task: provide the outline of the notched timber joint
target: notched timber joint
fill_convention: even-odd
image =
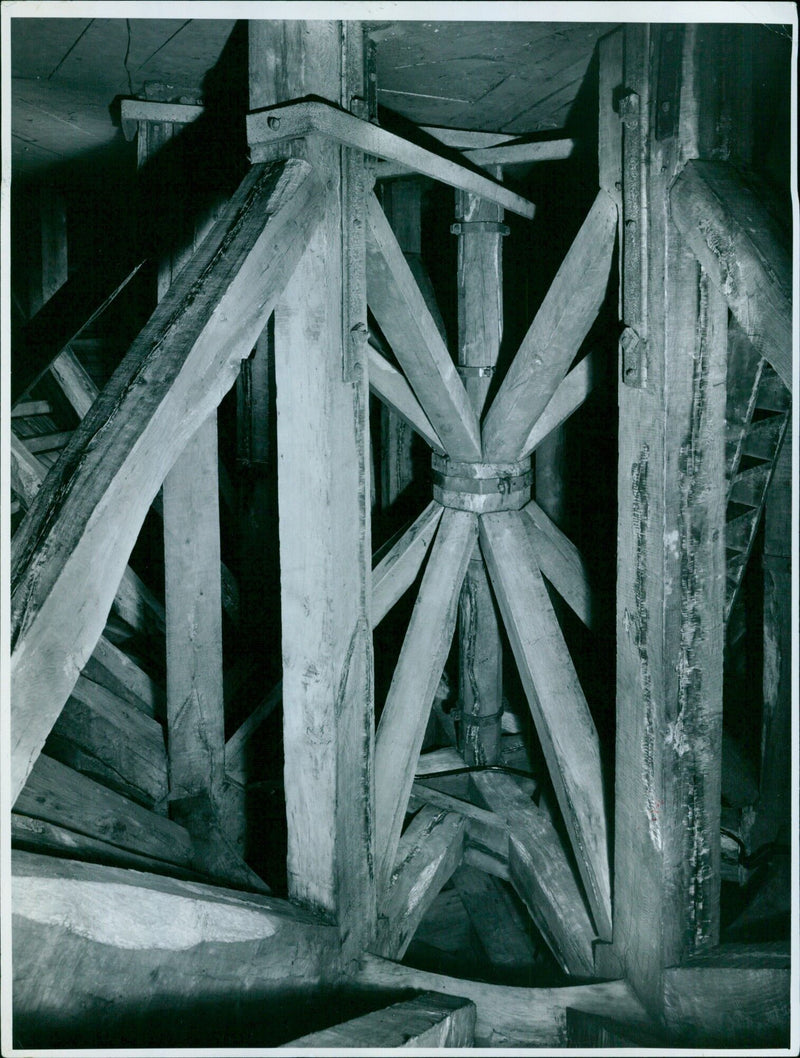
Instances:
[[[646,375],[646,369],[645,343],[634,328],[626,326],[620,336],[619,341],[622,381],[627,385],[633,388],[644,388]]]

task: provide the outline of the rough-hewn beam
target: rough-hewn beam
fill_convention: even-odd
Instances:
[[[532,428],[524,444],[521,459],[525,458],[532,453],[575,411],[583,404],[594,386],[596,370],[596,354],[590,353],[569,372],[560,383]]]
[[[377,625],[415,580],[439,525],[443,510],[439,504],[432,501],[372,571],[372,619],[373,627]]]
[[[529,519],[532,527],[531,538],[538,564],[542,572],[572,609],[589,628],[593,625],[592,596],[590,580],[584,559],[576,547],[559,529],[535,501],[531,501],[522,511]]]
[[[291,160],[252,168],[198,252],[159,305],[100,398],[83,421],[14,540],[11,579],[11,676],[14,699],[12,722],[12,799],[19,792],[48,732],[99,637],[126,562],[151,501],[178,453],[232,384],[241,359],[249,351],[318,224],[321,187],[306,162]]]
[[[370,344],[368,349],[370,390],[382,400],[385,405],[400,417],[422,437],[434,451],[444,455],[445,450],[436,432],[403,375],[395,368]]]

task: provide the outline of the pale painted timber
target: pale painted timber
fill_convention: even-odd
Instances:
[[[533,426],[524,444],[521,459],[525,458],[534,452],[543,441],[583,404],[594,387],[596,371],[595,354],[590,353],[564,377]]]
[[[443,455],[445,451],[443,445],[405,378],[379,351],[370,343],[368,349],[369,389],[421,436],[433,450]]]
[[[535,501],[531,501],[523,510],[532,525],[531,541],[540,570],[587,627],[591,628],[593,623],[591,583],[584,559],[576,547],[559,529]]]
[[[426,911],[462,860],[466,827],[466,821],[462,815],[426,805],[415,816],[401,837],[397,850],[397,857],[378,905],[378,926],[373,952],[388,958],[401,959]]]
[[[599,741],[597,733],[538,567],[528,519],[522,513],[511,511],[483,516],[480,521],[481,546],[551,776],[599,937],[609,940],[611,929],[611,906],[607,820]]]
[[[758,351],[773,367],[787,388],[792,390],[792,272],[791,245],[760,197],[729,163],[691,158],[670,187],[670,216],[743,329]]]
[[[474,1002],[477,1009],[475,1044],[479,1047],[558,1047],[567,1045],[566,1010],[574,1008],[613,1017],[638,1025],[650,1024],[648,1016],[626,982],[619,981],[551,988],[529,988],[490,984],[423,971],[366,953],[353,981],[365,988],[407,989],[428,990],[466,998]]]
[[[459,189],[473,192],[508,209],[515,214],[532,219],[535,213],[535,205],[485,176],[353,115],[335,108],[328,102],[309,101],[305,102],[292,102],[247,114],[247,129],[252,158],[255,162],[264,158],[275,143],[316,133],[372,156],[398,162],[415,171]]]
[[[310,1049],[318,1053],[320,1048],[417,1048],[462,1048],[474,1046],[475,1005],[468,1000],[430,992],[426,992],[413,998],[296,1039],[284,1046],[295,1048]]]
[[[274,320],[282,628],[284,767],[288,836],[287,876],[290,897],[336,919],[345,954],[360,951],[374,932],[376,910],[373,821],[373,669],[370,600],[371,537],[370,528],[367,336],[364,223],[367,176],[362,155],[321,136],[301,142],[278,144],[271,151],[300,153],[312,163],[327,187],[319,225],[300,264],[276,308]],[[250,21],[250,108],[255,109],[307,95],[321,96],[345,107],[365,94],[363,27],[357,22],[313,21]]]
[[[579,977],[592,977],[594,973],[592,945],[596,936],[579,879],[546,810],[537,806],[522,791],[512,776],[499,773],[477,773],[470,778],[482,801],[503,821],[509,832],[508,861],[510,879],[517,893],[526,905],[535,924],[562,969],[568,974]]]
[[[387,219],[375,195],[367,195],[367,291],[368,303],[419,401],[449,455],[454,459],[477,460],[481,457],[480,435],[477,419],[453,362]]]
[[[11,577],[11,678],[14,700],[12,719],[12,799],[19,792],[49,731],[99,637],[124,567],[148,508],[175,458],[232,384],[241,358],[247,355],[319,222],[320,185],[306,162],[291,160],[251,169],[201,247],[155,311],[103,393],[72,437],[58,467],[48,478],[14,540]]]
[[[430,711],[454,633],[458,598],[470,557],[477,542],[477,519],[467,512],[446,510],[443,514],[397,663],[376,735],[376,835],[379,879],[386,885],[393,866],[408,799]]]
[[[372,571],[372,624],[376,626],[413,583],[417,576],[440,523],[443,507],[432,501]]]
[[[483,427],[483,445],[486,458],[493,460],[514,460],[520,457],[532,428],[565,376],[605,299],[616,233],[617,212],[613,199],[601,189],[557,273],[487,413]]]

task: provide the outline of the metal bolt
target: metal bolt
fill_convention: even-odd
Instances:
[[[269,128],[275,130],[279,128],[280,124],[280,118],[275,116],[271,116],[267,118]]]

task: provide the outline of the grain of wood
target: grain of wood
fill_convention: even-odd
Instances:
[[[375,627],[413,583],[418,574],[441,520],[443,508],[432,501],[372,571],[372,622]]]
[[[545,576],[587,627],[591,628],[593,623],[591,582],[585,561],[576,547],[559,529],[534,500],[522,509],[533,527],[530,537],[539,567]]]

